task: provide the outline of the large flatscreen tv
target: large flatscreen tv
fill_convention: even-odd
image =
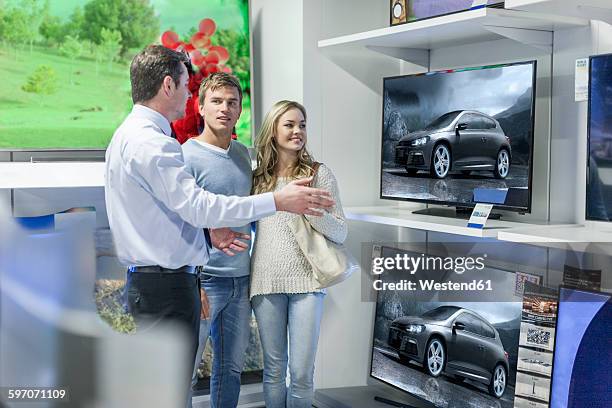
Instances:
[[[561,287],[559,297],[551,395],[551,408],[602,408],[612,406],[612,372],[609,368],[612,364],[612,295],[608,293],[595,292],[565,287]]]
[[[498,208],[523,212],[531,212],[531,191],[535,103],[536,61],[486,66],[384,78],[383,89],[382,150],[380,199],[406,200],[460,207],[473,207],[476,201],[494,203]]]
[[[454,300],[444,297],[442,290],[436,297],[426,298],[411,290],[382,290],[377,292],[370,375],[376,379],[397,388],[425,401],[426,405],[439,408],[513,408],[522,317],[522,307],[521,297],[515,293],[515,273],[500,269],[487,267],[479,272],[479,279],[491,280],[492,291],[481,291],[476,295],[454,296]],[[387,269],[380,277],[386,284],[401,283],[416,278],[404,270]],[[384,258],[403,256],[408,252],[389,247],[382,247],[380,255]],[[466,275],[453,274],[452,281],[458,283],[474,279]],[[432,276],[439,272],[431,271]]]
[[[610,221],[612,217],[612,77],[612,54],[595,56],[590,58],[589,104],[588,129],[588,147],[586,205],[586,220]]]
[[[489,6],[503,7],[504,0],[489,0],[482,2],[477,2],[473,0],[407,0],[407,16],[409,22],[445,15],[469,10]]]
[[[147,45],[155,43],[178,44],[189,53],[194,67],[205,76],[219,70],[231,72],[238,77],[244,89],[242,113],[236,127],[237,138],[246,145],[251,145],[251,68],[248,0],[111,1],[107,0],[70,0],[72,1],[1,2],[0,23],[0,149],[14,150],[25,149],[105,149],[115,130],[132,108],[129,75],[129,67],[132,57]]]

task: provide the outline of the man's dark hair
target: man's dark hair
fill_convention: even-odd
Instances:
[[[179,87],[181,72],[182,72],[181,65],[186,66],[189,64],[189,60],[185,54],[169,49],[161,45],[150,45],[136,55],[133,59],[130,68],[130,74],[132,97],[133,103],[140,103],[145,102],[153,98],[158,92],[166,76],[170,76],[174,81],[175,85]]]

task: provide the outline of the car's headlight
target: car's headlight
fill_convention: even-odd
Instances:
[[[424,145],[428,142],[429,138],[430,137],[422,137],[412,141],[411,144],[413,146],[420,146]]]
[[[410,333],[418,334],[424,331],[425,329],[425,325],[411,324],[407,326],[406,326],[405,330]]]

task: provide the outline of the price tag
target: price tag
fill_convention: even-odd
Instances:
[[[474,208],[470,218],[467,227],[472,228],[483,229],[487,221],[493,207],[493,204],[486,204],[478,203]]]
[[[575,102],[588,101],[589,87],[589,58],[584,58],[582,59],[577,59],[575,67]]]

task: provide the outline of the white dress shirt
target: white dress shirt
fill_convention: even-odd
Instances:
[[[171,130],[169,121],[155,110],[137,104],[114,134],[106,152],[105,195],[107,213],[119,260],[124,264],[140,266],[155,265],[174,269],[187,265],[205,265],[208,259],[208,251],[203,228],[240,226],[275,213],[276,209],[272,192],[249,197],[229,197],[212,194],[198,187],[194,178],[185,169],[181,145],[170,136]]]

